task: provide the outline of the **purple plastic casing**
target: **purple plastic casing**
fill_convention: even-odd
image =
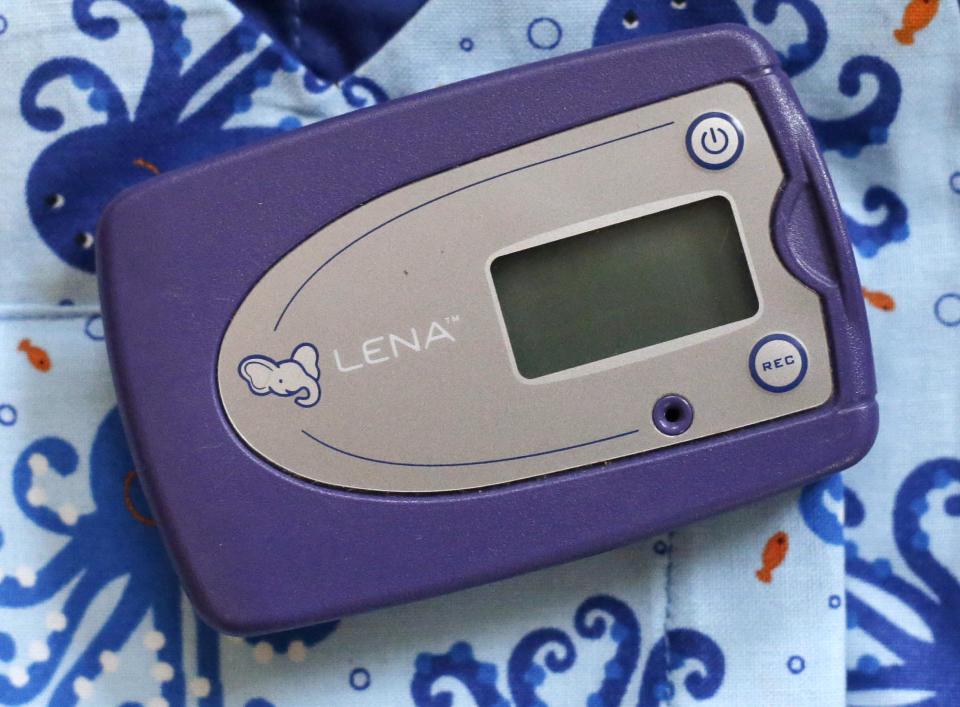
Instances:
[[[774,52],[761,37],[743,27],[725,25],[582,52],[444,87],[330,120],[151,180],[122,194],[107,207],[98,229],[98,266],[109,353],[122,415],[149,502],[193,604],[210,623],[227,632],[249,634],[296,627],[394,603],[423,598],[596,553],[811,480],[855,463],[870,449],[878,424],[872,356],[858,276],[833,189],[811,130]],[[478,491],[425,495],[370,494],[317,485],[280,471],[247,448],[226,420],[217,391],[216,366],[220,342],[235,310],[267,269],[311,234],[359,205],[413,181],[563,130],[729,80],[747,87],[761,112],[787,175],[771,215],[772,238],[786,268],[821,296],[832,354],[834,396],[818,409],[609,463]]]

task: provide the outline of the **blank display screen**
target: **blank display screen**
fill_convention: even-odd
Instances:
[[[758,301],[730,203],[725,198],[717,196],[498,257],[491,264],[491,274],[518,370],[525,378],[535,378],[752,317],[758,310]]]

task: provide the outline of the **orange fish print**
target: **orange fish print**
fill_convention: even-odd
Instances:
[[[160,175],[160,169],[153,163],[142,158],[135,158],[132,163],[133,165],[144,169],[150,172],[155,175]]]
[[[789,537],[787,533],[783,531],[779,531],[770,537],[765,546],[762,553],[762,568],[756,571],[756,576],[759,581],[768,584],[772,582],[772,571],[781,565],[785,558],[789,549]]]
[[[927,27],[938,12],[939,6],[939,0],[911,0],[905,8],[902,20],[902,27],[893,32],[895,39],[903,45],[913,45],[915,33]]]
[[[892,296],[883,291],[875,290],[870,290],[866,288],[862,288],[863,295],[867,302],[873,306],[884,311],[894,311],[896,304]]]
[[[46,372],[50,370],[51,366],[51,361],[46,351],[42,348],[32,345],[30,339],[22,339],[18,346],[18,351],[25,352],[30,363],[33,367],[42,372]]]

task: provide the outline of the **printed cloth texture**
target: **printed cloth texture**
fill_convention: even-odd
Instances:
[[[216,0],[0,0],[0,471],[0,704],[103,705],[453,705],[718,705],[722,706],[960,705],[960,148],[960,11],[955,0],[569,0],[230,3]],[[291,632],[249,639],[223,637],[196,619],[163,550],[121,430],[105,354],[94,271],[95,225],[101,209],[120,190],[180,166],[338,114],[488,72],[598,45],[718,22],[737,22],[759,30],[776,47],[809,115],[835,181],[862,276],[876,359],[882,422],[877,444],[865,460],[842,475],[606,554],[459,593]]]

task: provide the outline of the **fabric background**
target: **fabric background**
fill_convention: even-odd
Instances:
[[[0,1],[0,534],[0,703],[184,705],[684,705],[960,705],[960,434],[960,234],[958,3],[911,3],[916,34],[900,34],[905,1],[752,0],[487,2],[429,0],[404,25],[371,44],[362,21],[341,22],[318,49],[292,2],[288,24],[271,32],[224,0],[92,0]],[[217,152],[331,116],[464,78],[607,42],[719,21],[738,21],[760,30],[781,51],[826,154],[845,212],[865,287],[876,355],[882,420],[878,443],[865,461],[843,475],[601,556],[455,594],[289,633],[247,640],[219,636],[194,618],[159,543],[120,429],[107,366],[92,263],[96,217],[120,189]],[[778,531],[789,534],[790,550],[768,586],[756,579],[765,545]]]

